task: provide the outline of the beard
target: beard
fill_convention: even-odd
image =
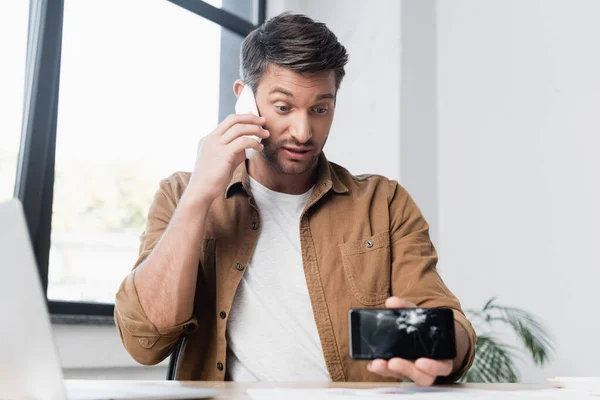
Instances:
[[[310,141],[304,144],[299,144],[292,139],[287,139],[281,140],[275,143],[268,138],[262,141],[264,147],[261,153],[263,157],[274,169],[280,173],[288,175],[299,175],[307,172],[316,165],[325,143],[319,147],[314,144],[314,142]],[[290,160],[285,158],[282,154],[282,149],[287,146],[298,147],[310,147],[311,156],[306,160]]]

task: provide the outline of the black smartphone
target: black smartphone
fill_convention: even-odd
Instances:
[[[415,360],[422,357],[439,360],[455,359],[456,355],[456,347],[453,311],[446,308],[414,308],[390,309],[373,308],[369,309],[350,309],[349,314],[350,357],[357,360],[387,359],[398,357],[410,360]]]

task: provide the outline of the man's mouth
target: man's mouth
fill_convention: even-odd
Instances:
[[[306,148],[288,147],[283,147],[284,149],[294,153],[302,154],[307,153],[311,150],[310,148]]]
[[[289,158],[295,160],[302,160],[307,159],[310,155],[312,149],[310,148],[297,147],[285,146],[286,147],[282,147],[283,153]]]

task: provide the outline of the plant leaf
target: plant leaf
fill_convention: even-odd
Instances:
[[[523,344],[525,348],[530,354],[535,364],[539,366],[543,366],[548,362],[553,349],[552,338],[543,325],[531,314],[524,310],[518,308],[493,305],[490,308],[498,311],[500,316],[493,319],[507,323],[512,327]]]
[[[477,340],[475,358],[473,365],[460,381],[465,382],[496,383],[494,382],[518,382],[515,366],[512,360],[512,355],[513,348],[497,341],[495,338],[485,334],[479,336]]]
[[[493,304],[497,297],[491,297],[486,303],[483,308],[483,311],[485,311],[489,309]]]

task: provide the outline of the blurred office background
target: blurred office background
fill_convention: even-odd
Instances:
[[[373,0],[222,0],[202,1],[130,0],[64,0],[51,230],[47,262],[40,266],[45,282],[58,347],[67,378],[164,379],[167,362],[154,367],[140,367],[125,353],[111,319],[111,304],[118,286],[136,259],[138,242],[148,207],[160,180],[175,171],[192,169],[197,141],[234,110],[233,81],[238,78],[239,52],[244,33],[269,17],[284,11],[301,12],[328,24],[351,54],[346,77],[339,92],[335,120],[326,150],[329,159],[347,167],[353,173],[379,173],[400,181],[412,194],[432,226],[432,238],[440,254],[439,272],[466,308],[478,308],[494,295],[504,304],[522,307],[540,317],[555,338],[556,350],[550,364],[541,370],[526,360],[517,361],[522,382],[538,382],[555,375],[600,375],[596,284],[600,281],[600,130],[600,52],[598,47],[600,2],[592,0]],[[18,154],[26,146],[24,122],[28,102],[24,90],[30,79],[26,67],[29,12],[45,2],[12,0],[0,2],[0,201],[14,196],[15,184],[28,177],[24,164],[37,168],[46,161]]]

